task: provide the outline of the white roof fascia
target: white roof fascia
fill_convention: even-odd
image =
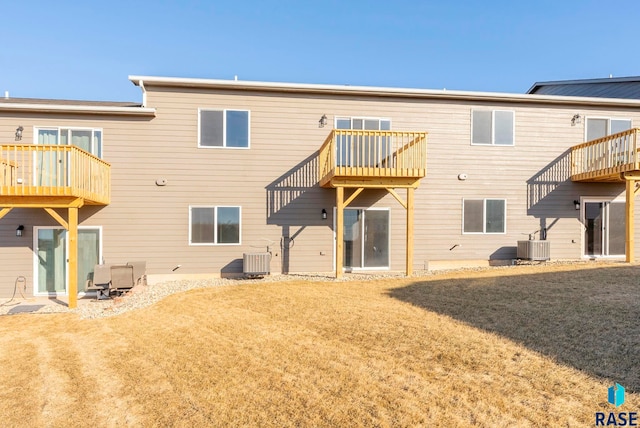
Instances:
[[[309,84],[270,82],[190,78],[161,77],[153,76],[139,76],[131,75],[128,79],[138,86],[142,81],[147,91],[152,85],[163,86],[188,87],[251,90],[257,90],[287,92],[326,93],[395,97],[445,99],[476,101],[540,103],[629,107],[640,108],[640,100],[628,99],[547,95],[465,91],[378,87],[341,85]]]
[[[71,113],[98,114],[105,114],[128,115],[155,116],[156,108],[134,107],[104,106],[70,105],[68,104],[52,104],[30,103],[0,103],[0,111],[14,111],[18,110],[27,111],[50,112]]]

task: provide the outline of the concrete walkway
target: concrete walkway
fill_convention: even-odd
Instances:
[[[0,299],[0,315],[11,315],[25,313],[58,313],[69,312],[67,296],[61,296],[59,297],[30,297],[24,298],[20,297],[11,299]],[[78,299],[78,306],[96,303],[95,298],[91,296],[86,296]]]

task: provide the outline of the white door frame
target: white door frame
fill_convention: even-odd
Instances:
[[[388,229],[388,262],[386,267],[362,267],[358,268],[354,267],[348,267],[343,266],[343,272],[358,271],[389,271],[391,267],[391,209],[388,207],[371,207],[349,206],[344,208],[344,209],[368,211],[388,211],[388,221],[387,225]],[[336,247],[337,237],[336,232],[337,208],[333,207],[333,270],[334,272],[336,269]],[[364,234],[361,232],[361,239],[363,240],[361,248],[361,260],[364,261]],[[344,254],[340,256],[344,258]]]
[[[66,265],[65,274],[65,288],[64,292],[50,292],[42,293],[38,291],[39,276],[38,269],[39,264],[38,255],[38,230],[54,229],[63,230],[65,229],[61,226],[33,226],[33,292],[33,296],[68,296],[69,272],[68,266],[69,262],[69,240],[68,230],[65,234],[66,245],[65,248],[65,261]],[[103,226],[78,226],[78,230],[87,229],[98,229],[99,249],[98,260],[103,261]],[[86,292],[79,292],[78,296],[84,296]]]
[[[583,259],[602,258],[610,258],[617,259],[625,257],[626,254],[608,255],[609,250],[608,223],[609,221],[608,214],[606,214],[606,220],[607,224],[605,225],[603,220],[603,227],[607,227],[606,231],[603,229],[603,251],[608,254],[594,255],[587,255],[585,249],[586,251],[586,209],[585,207],[586,203],[601,203],[605,204],[616,203],[626,203],[626,198],[624,194],[620,196],[594,196],[580,197],[580,205],[581,241],[581,256]]]

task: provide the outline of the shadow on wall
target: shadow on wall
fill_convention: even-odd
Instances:
[[[321,224],[322,220],[319,216],[310,216],[313,203],[320,207],[324,198],[325,194],[318,184],[318,158],[316,152],[279,177],[267,186],[267,223],[281,225],[287,224],[303,226]]]
[[[533,233],[536,239],[543,237],[561,218],[574,218],[579,217],[579,212],[575,208],[574,200],[579,200],[581,195],[589,194],[590,188],[589,183],[580,183],[571,181],[571,151],[570,148],[527,181],[527,214],[538,218],[540,223],[539,229]],[[608,186],[615,191],[606,193],[624,192],[624,184],[612,182],[613,183],[600,183],[598,188],[602,191],[602,186]]]
[[[332,227],[332,211],[334,193],[326,189],[320,188],[318,181],[318,151],[314,153],[276,179],[266,187],[267,224],[280,226],[282,231],[279,245],[281,250],[282,258],[282,273],[288,273],[289,269],[291,253],[297,239],[308,226],[321,226]],[[322,209],[327,211],[327,219],[322,218]]]
[[[640,299],[636,268],[627,266],[542,273],[537,274],[445,279],[413,283],[405,287],[390,290],[388,295],[403,302],[453,318],[475,328],[494,333],[577,369],[598,377],[614,380],[635,392],[640,391],[640,372],[637,368],[637,357],[640,352],[640,326],[637,322],[637,303]]]
[[[579,200],[581,196],[590,194],[593,187],[588,183],[572,182],[571,177],[571,150],[568,149],[527,181],[527,214],[539,219],[539,230],[529,232],[534,239],[546,239],[548,233],[561,218],[580,218],[580,212],[575,209],[574,201]],[[613,189],[623,189],[619,183],[600,183],[598,189],[602,190],[602,186],[609,186]],[[612,193],[608,189],[605,193]]]
[[[267,224],[281,226],[282,233],[279,245],[281,250],[282,258],[282,273],[289,273],[290,260],[295,241],[305,230],[309,226],[321,226],[333,228],[333,208],[335,204],[335,189],[320,188],[318,180],[319,170],[318,152],[315,152],[272,182],[266,187],[267,207]],[[369,189],[355,199],[361,204],[369,206],[386,196],[387,192],[381,189]],[[346,190],[345,197],[349,197],[353,191]],[[326,211],[327,218],[323,220],[323,210]],[[353,202],[350,207],[354,206]]]
[[[571,150],[568,149],[527,181],[527,214],[539,218],[539,229],[533,233],[536,238],[544,238],[545,232],[550,230],[560,218],[571,218],[576,216],[572,201],[578,197],[571,180]]]

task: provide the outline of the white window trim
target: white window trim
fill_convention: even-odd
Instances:
[[[471,146],[494,147],[512,147],[516,145],[515,132],[516,134],[516,114],[515,110],[491,109],[471,109],[470,113],[471,133]],[[473,111],[491,111],[491,144],[486,144],[474,143],[473,126]],[[495,144],[495,112],[510,112],[512,115],[512,122],[513,126],[512,133],[512,144]]]
[[[197,140],[198,148],[207,149],[216,149],[239,150],[248,150],[251,146],[251,111],[247,109],[231,109],[209,108],[198,108]],[[223,112],[223,146],[209,146],[201,145],[201,111],[210,111]],[[247,147],[227,147],[227,111],[232,111],[247,112],[248,116],[247,143]]]
[[[632,124],[631,125],[630,129],[633,128],[633,122],[632,118],[626,117],[618,117],[596,116],[586,116],[584,120],[584,135],[583,140],[587,143],[588,124],[588,120],[593,119],[607,120],[607,136],[611,135],[611,120],[628,121]]]
[[[352,206],[344,207],[344,210],[351,209],[367,211],[388,211],[388,225],[389,229],[388,238],[388,246],[389,250],[388,261],[388,266],[384,267],[367,267],[363,268],[359,267],[355,268],[347,268],[343,266],[343,272],[351,271],[355,272],[362,271],[388,271],[391,269],[392,243],[391,236],[392,226],[391,209],[388,207],[372,207]],[[333,206],[333,211],[333,259],[332,270],[335,272],[336,268],[337,236],[336,232],[337,224],[337,207]],[[364,246],[361,250],[364,251]]]
[[[63,129],[75,130],[86,131],[91,131],[94,139],[91,144],[95,144],[95,133],[96,131],[100,132],[101,136],[101,143],[100,158],[103,159],[104,158],[105,144],[104,145],[105,137],[104,128],[89,127],[69,126],[33,126],[33,144],[35,145],[39,144],[38,141],[38,130],[54,130],[58,132],[58,140],[60,137],[60,131]]]
[[[242,244],[242,207],[235,205],[189,205],[188,239],[189,246],[238,246]],[[214,225],[214,243],[192,243],[192,208],[214,208],[214,218],[216,223]],[[218,217],[218,208],[238,208],[239,212],[239,234],[237,243],[218,243],[218,229],[217,225]]]
[[[32,291],[34,296],[52,296],[59,295],[68,296],[69,275],[70,273],[68,268],[69,250],[69,233],[67,232],[65,237],[66,241],[66,248],[65,257],[66,261],[65,290],[64,294],[53,292],[42,293],[38,291],[38,283],[39,279],[38,264],[38,231],[42,229],[49,229],[64,230],[64,228],[60,226],[33,226],[32,230],[33,238],[33,247],[34,251],[33,262],[33,287]],[[92,226],[88,225],[82,226],[78,225],[78,230],[87,229],[97,229],[99,232],[99,249],[98,260],[101,265],[104,259],[103,252],[103,247],[104,243],[103,238],[103,226]],[[83,292],[79,292],[77,296],[82,297],[87,296],[87,291]]]
[[[378,120],[378,122],[383,121],[388,121],[390,125],[391,130],[392,128],[392,121],[390,118],[384,117],[377,117],[357,116],[338,116],[334,117],[334,129],[337,129],[337,121],[340,120],[349,120],[350,122],[351,129],[352,129],[354,119],[361,120]]]
[[[586,222],[585,218],[586,214],[585,203],[598,203],[602,202],[611,203],[626,203],[626,196],[624,193],[617,196],[581,196],[579,200],[580,204],[579,218],[580,220],[580,251],[582,259],[593,259],[594,255],[585,255],[585,236]],[[595,256],[596,259],[623,259],[626,255],[606,255],[604,256]]]
[[[462,213],[462,219],[461,230],[463,235],[505,235],[507,232],[508,207],[506,198],[489,197],[487,198],[463,198],[461,207]],[[465,232],[464,229],[464,204],[466,200],[473,201],[483,201],[483,232]],[[500,200],[504,201],[504,232],[486,232],[486,204],[487,200]]]

